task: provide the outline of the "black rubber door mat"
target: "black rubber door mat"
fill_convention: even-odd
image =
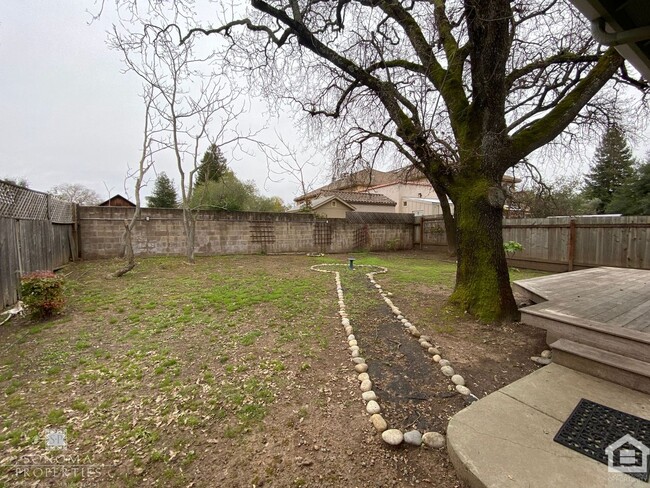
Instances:
[[[647,482],[650,476],[649,466],[650,438],[650,421],[582,398],[576,407],[555,436],[554,441],[602,463],[643,481]]]

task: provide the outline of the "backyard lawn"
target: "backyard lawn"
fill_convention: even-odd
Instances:
[[[122,264],[118,261],[95,261],[71,264],[61,272],[67,276],[68,307],[63,317],[37,324],[25,318],[12,320],[0,328],[0,486],[55,486],[194,486],[198,487],[307,486],[420,486],[460,487],[444,450],[384,445],[367,418],[340,319],[333,275],[309,270],[314,263],[347,262],[347,255],[318,257],[296,256],[227,256],[198,258],[195,265],[185,264],[181,258],[146,258],[128,275],[118,279],[107,277]],[[473,393],[481,397],[538,368],[528,358],[544,349],[544,333],[520,324],[498,327],[486,326],[443,307],[453,284],[456,264],[430,252],[356,254],[356,263],[388,266],[389,273],[375,276],[399,308],[422,333],[431,336],[441,352],[465,378]],[[447,419],[465,405],[463,397],[455,393],[417,341],[404,331],[361,271],[340,267],[346,306],[389,425],[445,432]],[[53,451],[46,449],[46,429],[65,430],[65,449]],[[67,472],[34,468],[34,464],[78,466]],[[524,270],[511,272],[512,280],[538,275]]]

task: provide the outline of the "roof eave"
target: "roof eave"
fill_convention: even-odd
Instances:
[[[599,0],[570,0],[573,4],[588,20],[593,21],[601,18],[605,19],[612,32],[620,32],[623,30],[612,21],[612,16]],[[641,74],[646,80],[650,80],[650,61],[637,47],[635,42],[632,42],[616,46],[617,51],[631,63]]]

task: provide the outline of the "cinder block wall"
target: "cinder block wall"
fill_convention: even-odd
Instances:
[[[198,214],[196,225],[196,242],[195,251],[197,255],[235,254],[322,252],[331,253],[350,252],[359,247],[371,250],[386,250],[409,249],[413,248],[413,225],[408,223],[372,223],[368,224],[352,223],[344,219],[316,220],[312,214],[204,211]],[[129,221],[135,209],[119,207],[79,207],[79,225],[81,256],[88,259],[117,257],[123,253],[122,237],[125,219]],[[141,217],[135,227],[133,234],[134,251],[138,255],[184,255],[186,248],[185,234],[181,209],[142,209]]]

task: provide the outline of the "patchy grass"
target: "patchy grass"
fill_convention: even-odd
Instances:
[[[404,256],[397,257],[396,259],[391,259],[389,255],[375,256],[367,256],[367,258],[361,257],[356,261],[365,264],[371,264],[388,267],[390,270],[390,278],[396,282],[404,284],[425,283],[435,283],[442,286],[452,287],[455,279],[456,267],[455,262],[444,260],[437,260],[433,261]],[[381,274],[376,277],[380,279]]]
[[[188,266],[179,258],[144,258],[134,271],[121,279],[106,279],[118,262],[108,261],[75,264],[71,267],[68,314],[54,321],[2,328],[1,344],[5,344],[0,369],[0,391],[6,399],[1,405],[0,452],[30,453],[34,448],[33,435],[42,439],[46,427],[66,428],[68,439],[81,452],[93,453],[98,445],[104,446],[104,452],[93,455],[92,462],[140,466],[162,485],[186,484],[178,479],[177,464],[190,471],[200,457],[195,450],[179,454],[199,431],[209,431],[210,438],[240,439],[263,422],[292,374],[328,342],[321,330],[331,325],[328,310],[333,306],[324,277],[309,270],[310,261],[303,257],[285,259],[240,257],[198,258],[196,266]],[[129,473],[114,472],[116,484],[133,484]],[[0,472],[0,484],[9,479]]]
[[[388,275],[377,275],[377,279],[389,278],[391,282],[404,285],[415,284],[435,285],[446,288],[453,288],[456,274],[456,263],[453,258],[437,257],[437,259],[428,259],[421,254],[410,253],[406,254],[370,253],[359,253],[350,255],[356,257],[356,264],[373,265],[388,267],[390,271]],[[520,268],[510,268],[510,280],[514,281],[548,274],[548,273]],[[329,257],[321,257],[320,262],[341,262]]]
[[[332,275],[311,272],[308,267],[319,262],[345,262],[347,256],[312,258],[301,256],[226,256],[197,259],[197,265],[186,265],[181,258],[143,258],[132,272],[117,280],[106,277],[122,263],[111,261],[75,263],[68,268],[68,308],[66,316],[44,323],[14,320],[0,329],[0,459],[43,453],[45,428],[64,428],[69,447],[103,469],[100,478],[89,480],[100,486],[228,486],[249,486],[262,478],[284,486],[320,483],[300,467],[286,468],[300,452],[306,434],[298,429],[290,442],[285,426],[306,427],[316,436],[310,443],[322,445],[320,436],[337,431],[341,452],[351,448],[347,437],[357,430],[361,447],[364,431],[350,426],[349,417],[363,414],[357,390],[345,379],[350,371],[339,323]],[[433,289],[449,294],[456,265],[428,254],[357,254],[357,263],[389,266],[390,273],[377,277],[396,294],[425,296]],[[376,296],[363,290],[362,281],[345,280],[346,299],[355,304],[352,319],[359,322],[371,307],[377,307]],[[434,325],[447,333],[458,326],[451,320],[443,320],[438,302],[417,304],[421,313],[437,319]],[[0,487],[14,485],[13,472],[0,469]],[[88,479],[68,478],[68,484],[85,483]],[[220,479],[213,466],[232,477]],[[337,418],[328,416],[334,402]],[[512,279],[530,275],[519,271]]]
[[[456,261],[443,255],[430,260],[430,255],[419,253],[358,253],[352,255],[356,257],[356,264],[383,266],[389,269],[388,273],[375,275],[378,280],[402,301],[405,296],[418,303],[417,308],[423,313],[416,313],[424,320],[430,321],[434,317],[433,329],[439,333],[454,333],[457,326],[456,322],[464,318],[464,314],[453,307],[447,307],[444,303],[451,292],[455,283]],[[520,268],[509,268],[511,281],[547,275],[548,273]],[[358,285],[354,280],[349,283],[352,293],[361,309],[357,318],[363,317],[366,312],[363,308],[364,295],[361,291],[364,285]],[[352,271],[342,267],[338,269],[342,274],[365,274],[368,270],[362,267]],[[341,262],[331,257],[320,257],[320,263]],[[432,293],[438,295],[436,300],[420,300],[419,297],[426,297]],[[368,295],[369,307],[374,303],[374,295]]]

